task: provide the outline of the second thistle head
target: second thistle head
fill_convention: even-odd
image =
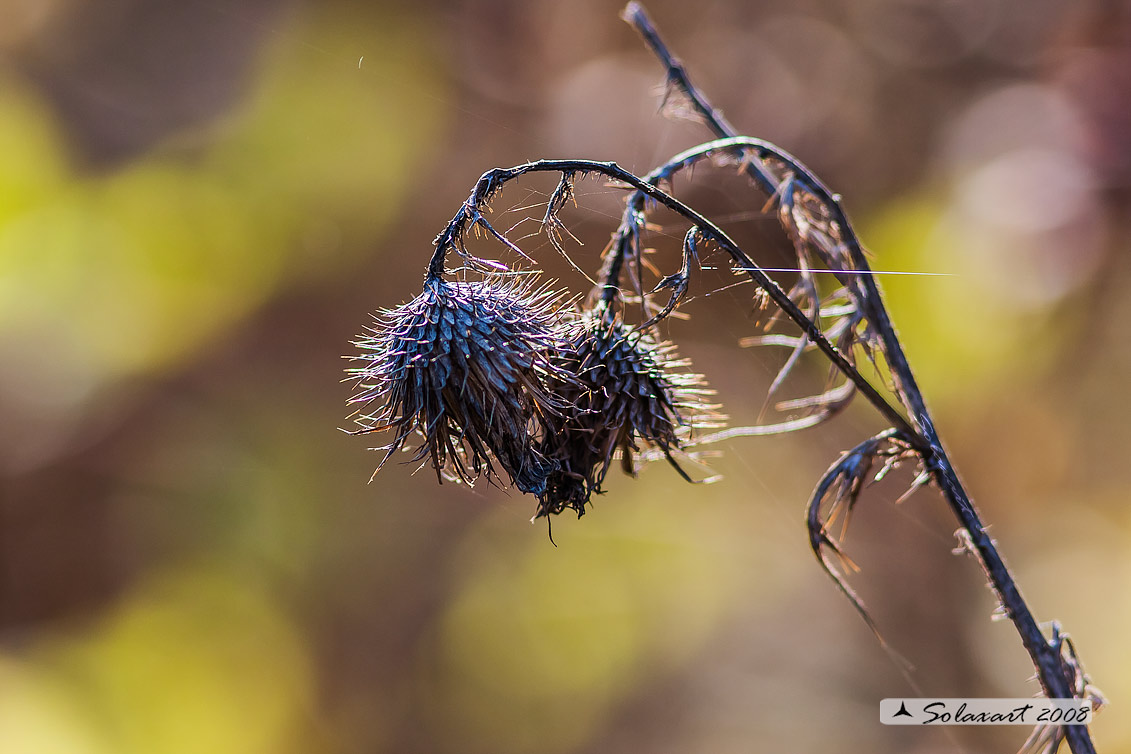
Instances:
[[[573,379],[549,356],[559,349],[569,317],[558,293],[511,276],[497,276],[474,282],[450,282],[429,274],[422,293],[407,304],[382,312],[368,335],[355,344],[362,349],[364,365],[347,371],[358,380],[358,391],[349,402],[361,405],[355,417],[361,433],[389,431],[393,434],[381,466],[415,434],[422,438],[412,461],[429,460],[438,474],[470,482],[482,476],[497,477],[496,462],[520,491],[543,495],[547,477],[558,465],[539,448],[551,425],[557,424],[565,404],[546,384],[560,385]]]
[[[625,325],[603,303],[593,310],[582,313],[559,357],[562,366],[573,378],[554,387],[572,409],[562,422],[560,430],[545,438],[543,454],[556,458],[559,466],[549,476],[545,493],[540,496],[539,516],[559,513],[569,507],[581,515],[593,493],[600,493],[604,478],[617,454],[626,473],[635,474],[635,456],[643,451],[658,451],[683,477],[688,478],[671,454],[690,445],[694,429],[719,426],[724,417],[714,412],[717,407],[704,401],[713,391],[706,389],[702,375],[686,371],[690,363],[677,357],[673,343],[654,340],[648,333]]]

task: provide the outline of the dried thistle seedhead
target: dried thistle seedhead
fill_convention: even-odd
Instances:
[[[703,376],[685,370],[690,363],[677,357],[674,344],[657,341],[643,331],[623,325],[604,304],[581,315],[572,338],[559,353],[560,366],[576,378],[553,386],[556,391],[572,409],[558,430],[545,438],[543,454],[555,458],[560,466],[548,476],[546,491],[541,497],[537,516],[556,514],[569,507],[582,516],[592,494],[598,493],[615,455],[619,453],[624,471],[635,476],[635,457],[641,450],[656,449],[687,479],[671,453],[688,447],[694,429],[719,426],[722,418],[703,398],[714,393],[704,387]]]
[[[557,465],[537,447],[550,424],[560,424],[564,403],[546,384],[558,386],[571,379],[550,356],[558,350],[572,315],[562,306],[560,293],[511,276],[498,276],[475,282],[449,282],[437,276],[427,277],[423,292],[409,303],[381,313],[368,336],[355,343],[363,352],[364,366],[347,371],[358,380],[358,391],[349,401],[361,406],[355,417],[360,433],[390,431],[394,434],[378,469],[416,433],[423,439],[412,460],[429,459],[439,478],[445,476],[471,483],[481,476],[497,479],[496,460],[518,490],[542,495],[548,475]]]

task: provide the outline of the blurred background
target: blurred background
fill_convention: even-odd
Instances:
[[[807,751],[1015,751],[1029,731],[1019,728],[882,728],[877,700],[892,696],[1029,696],[1039,690],[1012,626],[990,620],[995,605],[974,562],[952,554],[954,521],[931,488],[896,504],[911,475],[894,476],[866,492],[847,542],[862,571],[852,578],[893,648],[915,666],[910,683],[822,573],[808,550],[803,508],[820,474],[844,450],[884,427],[863,400],[826,426],[787,437],[732,440],[710,464],[723,481],[693,488],[660,463],[631,480],[616,473],[585,519],[530,527],[534,500],[490,487],[437,486],[432,473],[392,464],[366,485],[378,458],[370,438],[348,437],[342,360],[374,311],[417,295],[432,241],[484,170],[545,156],[611,159],[639,172],[708,136],[699,126],[658,117],[660,69],[610,2],[389,2],[0,0],[0,608],[0,751],[11,754],[458,752],[462,754]],[[947,277],[884,277],[887,298],[944,437],[1040,621],[1062,620],[1111,706],[1092,726],[1100,752],[1130,752],[1131,626],[1131,406],[1127,402],[1131,308],[1131,11],[1126,3],[1059,0],[850,0],[687,3],[653,0],[648,9],[698,82],[742,132],[773,140],[811,166],[844,200],[879,270],[945,272]],[[748,286],[710,300],[672,330],[738,424],[755,419],[778,363],[736,341],[753,333]],[[774,227],[758,195],[703,170],[688,196],[754,242]],[[616,221],[618,193],[592,179],[579,184],[572,256],[592,271]],[[547,187],[534,181],[499,198],[515,222],[541,214]],[[541,238],[526,242],[551,276],[570,274]]]

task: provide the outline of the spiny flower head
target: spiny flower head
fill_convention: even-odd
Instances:
[[[561,367],[575,378],[552,387],[572,408],[559,429],[543,441],[543,455],[557,459],[559,467],[549,475],[545,493],[541,495],[538,516],[560,513],[567,507],[582,515],[592,494],[602,492],[601,486],[615,455],[619,452],[624,472],[635,476],[634,454],[647,450],[658,450],[684,478],[688,478],[671,454],[688,446],[694,429],[719,426],[723,418],[703,398],[714,393],[706,388],[702,375],[685,371],[690,362],[678,358],[674,344],[658,341],[645,332],[626,326],[603,304],[593,310],[582,313],[570,341],[563,346],[558,356]]]
[[[559,350],[570,315],[561,305],[561,295],[512,276],[495,276],[475,282],[450,282],[437,275],[428,275],[423,292],[407,304],[379,313],[376,325],[356,344],[363,352],[364,366],[346,371],[358,381],[358,390],[349,403],[361,405],[354,418],[361,427],[356,433],[387,431],[394,433],[378,469],[416,433],[422,438],[412,461],[430,460],[439,477],[455,478],[470,483],[481,476],[499,477],[493,462],[497,462],[520,491],[543,495],[547,477],[557,465],[537,448],[551,423],[559,423],[564,404],[547,386],[567,384],[571,379],[549,356]]]

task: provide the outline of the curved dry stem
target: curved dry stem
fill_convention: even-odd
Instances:
[[[858,370],[852,360],[827,339],[819,324],[807,315],[774,280],[767,275],[721,228],[699,212],[653,183],[626,170],[615,163],[586,160],[557,160],[547,159],[527,163],[509,168],[495,168],[483,174],[466,200],[434,242],[436,248],[428,268],[428,278],[443,276],[445,256],[450,250],[465,255],[462,240],[470,227],[481,219],[483,209],[505,184],[529,173],[550,172],[580,176],[592,173],[602,175],[634,190],[643,197],[667,208],[690,222],[697,236],[727,252],[738,270],[746,273],[751,279],[833,364],[883,415],[887,421],[910,437],[916,437],[916,433],[903,416]],[[639,236],[638,222],[642,222],[643,212],[629,207],[621,226],[627,244]],[[671,285],[679,291],[681,285],[678,272]],[[685,253],[685,265],[689,268],[688,253]],[[615,240],[614,247],[622,245]]]
[[[856,345],[875,366],[877,352],[883,353],[883,343],[863,312],[861,288],[857,279],[862,271],[854,268],[839,240],[843,232],[824,203],[835,200],[817,177],[794,157],[767,141],[750,137],[732,137],[703,144],[683,151],[641,178],[650,184],[670,188],[676,176],[704,161],[730,161],[744,168],[760,164],[757,185],[770,187],[770,205],[777,203],[779,223],[794,246],[799,277],[786,296],[835,343],[841,353],[855,367]],[[625,268],[639,270],[641,266],[639,239],[648,215],[648,197],[638,190],[628,197],[621,223],[611,242],[601,280],[602,299],[611,303],[620,291],[619,273]],[[817,348],[804,329],[801,337],[790,342],[793,350],[768,389],[768,396],[775,394],[807,352]],[[854,387],[845,394],[837,389],[809,397],[794,405],[819,412],[822,420],[836,414],[844,405],[821,406],[824,400],[850,400],[855,393]],[[655,290],[678,285],[676,296],[646,322],[646,327],[671,312],[686,291],[688,268],[686,242],[683,270],[665,278]],[[814,275],[814,257],[839,279],[842,286],[822,300]],[[765,325],[771,327],[783,312],[781,308]],[[736,271],[751,271],[735,265]]]

